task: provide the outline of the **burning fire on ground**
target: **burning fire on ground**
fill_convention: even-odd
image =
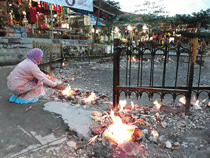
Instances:
[[[107,97],[105,96],[97,97],[95,93],[91,92],[92,93],[86,92],[82,93],[79,89],[75,88],[76,89],[72,89],[70,85],[68,85],[65,90],[61,91],[57,91],[58,94],[57,94],[60,99],[73,100],[79,102],[77,103],[86,104],[94,104],[92,105],[101,103],[105,100],[103,98]]]
[[[193,97],[193,98],[191,102],[191,104],[192,104],[194,109],[202,109],[200,103],[200,101],[195,99],[197,98],[194,96]],[[180,98],[179,100],[184,106],[186,103],[186,97],[184,96]]]
[[[155,102],[153,102],[155,105],[156,109],[158,109],[159,110],[162,105],[158,103],[157,99]]]
[[[91,103],[91,101],[93,101],[97,99],[97,98],[96,94],[92,92],[90,96],[88,98],[84,99],[84,102],[87,103]]]
[[[185,105],[186,104],[186,100],[185,96],[182,97],[178,100],[183,104]]]
[[[129,58],[129,61],[137,61],[137,58],[135,57],[131,57],[133,58]]]
[[[91,143],[98,138],[99,142],[101,141],[103,145],[116,151],[123,149],[131,145],[135,150],[130,149],[125,151],[128,156],[130,153],[133,157],[137,156],[131,154],[133,152],[142,145],[141,143],[146,139],[157,144],[159,144],[160,139],[158,130],[158,126],[163,130],[169,125],[165,118],[164,112],[171,114],[170,107],[166,110],[167,106],[162,106],[162,104],[159,104],[157,100],[153,102],[155,106],[143,107],[145,106],[138,106],[132,102],[131,101],[131,105],[127,105],[126,100],[120,100],[118,106],[113,108],[114,107],[110,106],[110,113],[106,112],[100,115],[92,114],[97,122],[97,126],[94,125],[90,127],[93,136],[91,140]],[[176,149],[176,150],[180,149],[180,145],[176,145],[164,140],[160,142],[162,148]],[[195,105],[200,103],[199,101],[195,101]],[[142,155],[142,151],[137,154]],[[174,107],[173,112],[177,110]],[[180,99],[185,101],[185,98]],[[177,108],[178,111],[181,108]],[[160,135],[161,137],[164,135]],[[123,157],[122,155],[119,156]]]
[[[113,121],[113,125],[112,123],[105,131],[104,134],[107,139],[111,141],[113,141],[118,144],[122,144],[128,142],[132,140],[132,136],[135,130],[136,126],[132,125],[123,124],[122,120],[119,116],[115,116],[113,111],[111,110],[110,118],[111,117]]]
[[[64,90],[62,92],[63,95],[66,96],[72,96],[70,95],[74,94],[74,90],[72,90],[70,85],[68,85],[68,87]]]

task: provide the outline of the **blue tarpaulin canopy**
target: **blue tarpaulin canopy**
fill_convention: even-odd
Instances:
[[[96,23],[97,17],[92,15],[90,15],[91,19],[91,26],[96,25]],[[99,26],[107,26],[104,24],[99,20],[97,24]]]

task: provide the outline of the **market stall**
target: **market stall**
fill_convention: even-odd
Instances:
[[[83,0],[76,3],[74,5],[69,3],[71,1],[59,0],[60,1],[54,0],[49,1],[47,0],[42,1],[38,0],[8,0],[6,4],[7,10],[9,17],[6,21],[5,30],[6,36],[11,37],[29,37],[52,38],[69,38],[69,39],[75,35],[79,36],[78,39],[81,39],[80,35],[82,36],[86,35],[82,33],[83,29],[79,26],[84,26],[84,19],[83,15],[89,12],[93,11],[93,4],[91,4],[92,0],[85,1]],[[86,3],[86,7],[84,7],[84,3]],[[84,1],[83,4],[79,3]]]

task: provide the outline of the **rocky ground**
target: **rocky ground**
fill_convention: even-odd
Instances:
[[[151,106],[154,106],[153,101],[157,99],[158,101],[166,107],[178,109],[182,109],[183,105],[177,99],[176,102],[172,102],[172,98],[168,96],[161,102],[159,97],[155,95],[154,98],[149,101],[147,95],[143,95],[141,99],[137,100],[134,94],[127,100],[128,106],[132,100],[134,104],[138,104],[141,108],[129,111],[136,120],[142,120],[146,122],[137,124],[137,125],[144,133],[144,137],[141,141],[129,144],[129,145],[137,150],[132,150],[132,154],[129,154],[127,147],[115,148],[114,150],[107,147],[102,144],[101,135],[93,143],[88,144],[89,140],[78,138],[74,132],[68,130],[68,138],[59,145],[51,145],[41,149],[20,156],[23,157],[92,157],[147,157],[152,158],[156,157],[167,158],[165,157],[195,158],[199,157],[206,158],[210,157],[210,108],[208,105],[209,100],[206,93],[202,93],[199,99],[200,101],[198,106],[193,105],[189,116],[185,116],[183,112],[173,113],[163,111],[153,112]],[[60,79],[66,85],[70,84],[72,88],[79,88],[81,91],[94,92],[99,96],[106,96],[103,104],[97,105],[81,105],[77,108],[89,109],[94,108],[103,113],[109,109],[108,103],[112,101],[112,84],[113,66],[111,60],[99,60],[95,63],[80,63],[66,62],[64,67],[54,69],[53,73],[57,79]],[[176,65],[175,60],[170,59],[168,63],[166,75],[167,77],[166,84],[170,85],[175,74],[171,71]],[[163,69],[162,60],[157,59],[155,63],[155,71],[156,71],[154,83],[162,82],[160,78]],[[207,58],[202,69],[202,74],[206,74],[201,78],[201,84],[206,85],[204,84],[210,85],[209,80],[210,76]],[[180,76],[178,80],[179,85],[185,82],[186,78],[183,74],[187,72],[187,65],[185,60],[183,60],[179,68],[179,72]],[[74,104],[74,100],[68,101],[52,95],[55,91],[47,91],[46,99],[60,101],[72,102],[75,106],[78,104]],[[146,78],[150,69],[150,60],[144,60],[144,77]],[[138,67],[138,63],[133,63],[132,72],[134,75],[131,80],[132,83],[136,77],[136,72]],[[121,66],[122,70],[121,75],[125,74],[126,63],[122,61]],[[159,134],[158,138],[153,139],[151,130],[155,130]],[[197,73],[200,67],[196,63],[195,73]],[[121,83],[125,83],[125,79],[122,75]],[[125,99],[124,94],[119,99]],[[195,83],[199,80],[195,77]]]

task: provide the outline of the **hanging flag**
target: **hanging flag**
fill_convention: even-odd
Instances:
[[[85,10],[91,12],[93,12],[93,0],[43,0],[43,1],[53,4],[61,5],[64,6],[76,9]]]

